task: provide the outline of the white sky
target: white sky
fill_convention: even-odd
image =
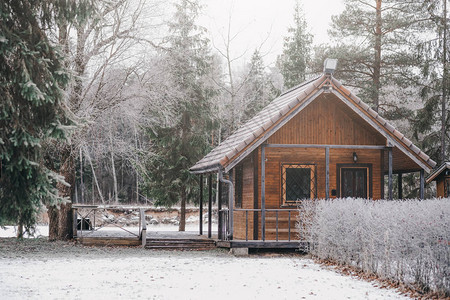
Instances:
[[[293,15],[295,4],[295,0],[201,0],[204,15],[200,18],[199,23],[207,28],[212,36],[211,38],[215,46],[222,49],[224,45],[220,37],[227,34],[228,19],[231,11],[231,30],[232,34],[239,33],[233,44],[232,42],[231,49],[234,57],[239,56],[247,50],[243,58],[248,59],[256,47],[257,47],[267,39],[262,48],[262,54],[267,53],[264,59],[267,64],[274,63],[275,59],[282,51],[283,41],[283,37],[287,35],[287,28],[293,25]],[[314,44],[326,43],[328,37],[327,33],[331,20],[331,16],[339,14],[344,8],[343,0],[301,0],[310,31],[314,36]]]

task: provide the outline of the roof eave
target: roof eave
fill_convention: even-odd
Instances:
[[[190,173],[197,175],[201,174],[214,173],[218,172],[219,170],[223,168],[223,167],[220,163],[216,163],[212,165],[209,165],[199,168],[192,169],[194,168],[189,169]]]

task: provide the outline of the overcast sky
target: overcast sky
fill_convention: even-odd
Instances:
[[[217,48],[223,48],[223,43],[221,39],[221,35],[226,35],[229,17],[231,14],[231,30],[232,34],[239,34],[231,46],[234,56],[238,56],[247,50],[245,57],[248,60],[254,49],[263,43],[262,52],[267,54],[264,61],[268,64],[273,63],[282,50],[283,42],[283,37],[287,35],[287,31],[288,27],[293,25],[293,15],[295,4],[295,0],[202,0],[204,16],[200,18],[199,22],[209,30],[212,39]],[[310,31],[314,36],[314,44],[326,43],[328,37],[327,33],[331,20],[331,16],[338,14],[342,11],[344,7],[343,0],[302,0],[304,10]]]

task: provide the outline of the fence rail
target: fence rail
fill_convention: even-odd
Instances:
[[[266,233],[274,231],[275,235],[275,241],[277,242],[281,240],[280,237],[281,234],[287,233],[287,240],[291,242],[294,233],[295,227],[291,226],[292,221],[295,221],[295,216],[292,212],[298,212],[296,208],[267,209],[264,210],[265,214],[261,213],[264,211],[261,209],[245,209],[235,208],[232,212],[241,212],[245,214],[245,241],[256,240],[249,238],[249,229],[249,213],[258,213],[258,215],[265,216],[260,220],[261,232],[261,237],[264,242],[266,239]],[[222,232],[228,232],[228,214],[229,212],[227,208],[226,210],[222,210],[227,213],[226,218],[221,218],[226,221],[222,225]],[[274,229],[272,225],[269,229],[267,226],[268,221],[272,224],[275,223]],[[286,226],[280,226],[280,223],[284,223]],[[253,215],[254,218],[256,214]]]

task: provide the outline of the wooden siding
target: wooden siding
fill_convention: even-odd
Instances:
[[[319,144],[342,145],[386,145],[386,141],[383,136],[365,123],[362,119],[340,102],[333,99],[334,95],[325,95],[317,99],[268,139],[268,143],[275,144]],[[317,188],[318,198],[325,198],[325,148],[265,148],[266,187],[266,209],[282,209],[281,196],[281,163],[315,164],[317,168]],[[382,162],[388,160],[383,158],[383,151],[376,150],[330,149],[329,165],[330,175],[330,198],[332,190],[338,190],[337,164],[353,164],[353,152],[357,152],[358,158],[357,164],[370,164],[372,168],[372,199],[378,199],[382,197]],[[257,155],[250,155],[242,162],[244,173],[243,209],[261,208],[261,147],[257,147]],[[246,239],[246,227],[245,212],[234,212],[234,239]],[[274,240],[276,236],[276,212],[266,212],[266,240]],[[280,212],[278,218],[279,226],[278,239],[283,240],[288,240],[288,212]],[[254,168],[257,163],[258,176],[258,207],[254,203]],[[253,239],[254,223],[254,214],[249,212],[247,230],[249,239]],[[297,212],[291,212],[291,239],[297,239],[295,226],[297,219]],[[258,213],[258,236],[261,240],[261,215]],[[404,158],[394,151],[394,158]]]
[[[437,189],[436,196],[439,197],[449,197],[450,195],[449,191],[447,191],[446,190],[445,186],[447,183],[446,181],[450,180],[450,176],[445,176],[441,174],[441,175],[436,178],[436,183]],[[445,193],[447,192],[447,194]]]
[[[313,102],[284,126],[270,137],[268,141],[269,144],[314,144],[347,145],[386,145],[386,140],[381,134],[371,127],[360,117],[339,100],[333,94],[324,94]]]

